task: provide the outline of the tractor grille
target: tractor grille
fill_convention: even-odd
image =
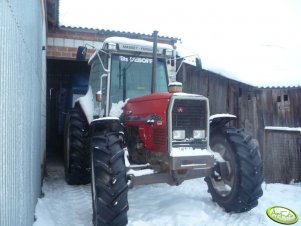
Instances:
[[[174,101],[174,105],[172,111],[172,129],[175,130],[185,130],[186,132],[186,138],[192,138],[193,136],[193,130],[207,130],[207,104],[205,100],[197,100],[181,99],[177,99]]]
[[[165,145],[166,143],[166,131],[165,129],[161,129],[155,128],[154,131],[154,144],[161,145]]]

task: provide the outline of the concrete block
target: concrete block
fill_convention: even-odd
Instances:
[[[67,47],[75,47],[74,42],[74,40],[72,39],[64,39],[64,46]]]
[[[76,46],[73,46],[77,48],[79,46],[84,46],[84,41],[82,40],[74,40],[74,45]]]
[[[54,44],[54,38],[52,37],[48,37],[47,40],[47,45],[49,46],[53,46]]]
[[[64,39],[62,38],[54,38],[54,46],[64,46]]]

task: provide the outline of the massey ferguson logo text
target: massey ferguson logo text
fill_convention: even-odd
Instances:
[[[119,49],[122,50],[127,50],[139,52],[144,52],[151,53],[153,52],[153,48],[149,46],[144,46],[125,44],[119,44]],[[162,54],[162,49],[157,49],[157,52],[158,54]]]

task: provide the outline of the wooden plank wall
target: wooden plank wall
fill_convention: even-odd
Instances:
[[[253,114],[254,110],[253,109],[255,105],[254,100],[250,95],[250,93],[254,93],[254,88],[251,86],[226,78],[218,74],[206,70],[198,71],[195,67],[185,64],[183,64],[177,76],[177,81],[182,82],[183,84],[183,91],[189,93],[201,94],[209,98],[210,108],[210,114],[228,113],[236,115],[238,118],[238,120],[232,122],[232,125],[239,127],[244,127],[247,131],[253,135],[255,130],[253,127],[254,124],[252,120],[257,119]]]
[[[264,169],[265,181],[268,183],[281,183],[300,182],[301,180],[301,136],[300,131],[283,131],[269,130],[265,130],[265,137],[264,150],[265,150],[263,158],[264,162]]]
[[[259,143],[261,154],[264,155],[265,150],[263,149],[264,139],[264,126],[296,127],[301,127],[301,87],[293,88],[258,88],[229,79],[218,74],[205,70],[198,70],[194,67],[184,63],[177,74],[177,80],[183,83],[183,91],[189,93],[194,93],[203,95],[209,97],[211,115],[221,113],[228,113],[236,115],[239,118],[231,125],[239,128],[243,128],[255,138]],[[276,147],[279,143],[271,144]],[[277,166],[276,161],[274,161],[276,168]],[[279,156],[279,161],[281,161],[281,156]],[[286,142],[284,139],[282,142]]]

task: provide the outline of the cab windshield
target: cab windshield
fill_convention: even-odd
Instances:
[[[114,103],[118,103],[120,100],[125,101],[126,99],[141,96],[146,95],[151,93],[152,69],[152,58],[148,58],[136,56],[112,55],[111,71],[110,92],[110,107]],[[157,63],[156,84],[156,92],[167,92],[167,73],[165,61],[159,58]]]

